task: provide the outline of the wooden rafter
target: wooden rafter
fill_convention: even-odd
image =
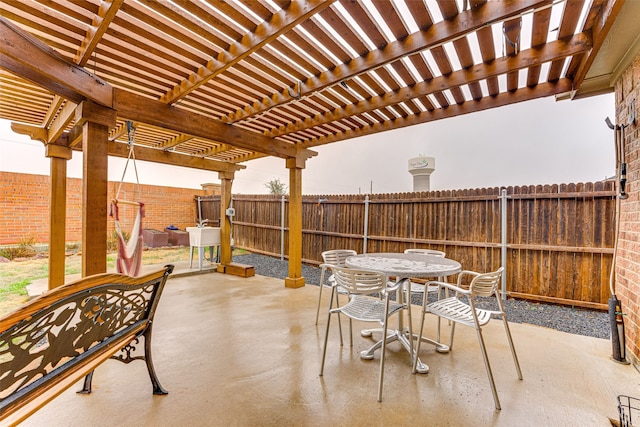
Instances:
[[[60,108],[65,101],[65,99],[58,95],[55,95],[45,115],[42,125],[43,128],[48,128],[52,122],[55,118]]]
[[[412,34],[405,39],[392,42],[383,48],[371,52],[365,57],[359,57],[326,72],[319,76],[310,78],[303,82],[301,96],[305,96],[337,84],[348,78],[356,76],[390,63],[406,56],[434,47],[461,37],[470,32],[534,8],[548,4],[551,0],[524,0],[520,2],[511,2],[506,4],[489,2],[478,8],[460,13],[454,21],[443,21],[417,33]],[[247,119],[252,116],[264,113],[270,109],[297,100],[290,93],[290,87],[280,92],[272,94],[269,98],[263,100],[256,106],[247,108],[229,115],[222,120],[231,123]]]
[[[0,37],[6,42],[0,51],[5,56],[3,64],[7,63],[11,71],[30,75],[33,81],[37,82],[50,90],[78,103],[86,98],[99,104],[115,108],[122,116],[131,120],[143,122],[180,131],[186,128],[191,128],[196,132],[186,132],[202,137],[223,142],[250,150],[285,158],[301,156],[307,158],[316,154],[311,151],[297,148],[293,145],[241,129],[228,126],[206,117],[186,112],[132,93],[120,90],[114,91],[111,86],[85,71],[83,68],[67,62],[47,46],[18,30],[15,26],[0,17]]]
[[[166,150],[173,148],[181,144],[189,141],[195,138],[191,135],[185,134],[181,134],[177,136],[169,139],[158,144],[154,148]]]
[[[111,86],[82,68],[68,62],[53,49],[7,21],[4,17],[0,17],[0,54],[2,54],[2,67],[48,89],[52,92],[77,103],[81,102],[85,99],[89,99],[101,105],[111,106],[113,101]]]
[[[273,15],[270,21],[261,24],[252,32],[248,33],[237,43],[232,44],[228,51],[220,53],[217,58],[213,58],[205,65],[200,68],[161,97],[160,101],[170,104],[174,103],[187,95],[208,81],[232,67],[242,60],[263,47],[311,16],[328,7],[336,0],[315,0],[299,1],[295,0],[285,9]]]
[[[135,151],[136,159],[138,160],[164,164],[212,171],[217,172],[234,172],[246,168],[246,166],[234,164],[233,163],[201,158],[182,154],[171,151],[165,151],[147,147],[140,146],[136,146]],[[82,147],[81,138],[82,130],[75,126],[71,131],[64,134],[56,142],[57,145],[70,146],[75,151],[82,151]],[[125,158],[129,157],[129,147],[125,144],[120,143],[113,141],[109,141],[108,152],[110,156]],[[32,128],[34,132],[39,132],[41,128],[33,126]]]
[[[105,0],[100,3],[98,14],[93,19],[90,29],[85,36],[78,51],[74,59],[75,63],[82,66],[86,65],[93,54],[96,47],[101,40],[124,1],[125,0]]]
[[[210,156],[227,151],[230,147],[226,144],[220,144],[219,146],[211,147],[207,149],[196,152],[196,153],[193,154],[200,157],[206,157]]]
[[[600,7],[599,13],[595,14],[598,19],[591,28],[593,39],[592,49],[584,56],[583,60],[576,64],[573,62],[578,62],[578,58],[574,58],[569,66],[569,69],[577,68],[574,78],[574,89],[580,88],[584,79],[596,56],[600,50],[612,26],[622,7],[624,2],[620,0],[606,0]]]
[[[57,140],[75,118],[75,110],[78,105],[68,100],[60,111],[56,118],[50,126],[48,131],[47,144]]]
[[[316,153],[312,151],[298,148],[291,144],[253,132],[233,126],[227,125],[207,117],[182,110],[159,101],[152,100],[126,91],[114,89],[114,109],[124,118],[186,133],[195,136],[225,143],[238,147],[282,158],[293,157],[301,157],[306,158],[314,156]]]
[[[515,71],[547,62],[555,58],[571,56],[590,49],[590,38],[585,34],[580,33],[567,40],[549,43],[537,48],[525,50],[516,56],[504,57],[487,64],[481,64],[427,81],[418,83],[413,86],[400,89],[394,92],[381,96],[373,97],[361,102],[301,121],[284,126],[267,134],[270,136],[279,136],[347,118],[355,114],[360,114],[428,95],[447,87],[454,87],[491,78],[511,71]]]
[[[310,140],[302,145],[309,148],[363,136],[370,135],[381,132],[415,125],[466,114],[521,102],[525,100],[547,97],[567,92],[571,89],[571,81],[567,79],[562,79],[553,83],[544,83],[535,88],[526,87],[510,92],[505,92],[482,102],[471,100],[459,105],[455,104],[445,108],[419,114],[406,119],[400,118],[387,121],[381,124],[376,124],[372,126],[364,126],[358,130],[338,133],[328,136]]]

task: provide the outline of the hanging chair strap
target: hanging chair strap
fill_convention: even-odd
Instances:
[[[140,271],[141,266],[143,246],[142,225],[142,219],[145,215],[145,207],[143,202],[133,202],[122,200],[118,200],[126,174],[127,169],[130,161],[132,162],[135,173],[138,192],[137,200],[141,200],[141,192],[134,150],[134,140],[135,128],[132,122],[126,121],[127,128],[129,152],[122,176],[116,192],[116,196],[112,201],[110,209],[110,216],[114,218],[114,224],[118,242],[118,253],[116,263],[116,268],[117,272],[133,276],[137,276]],[[126,239],[121,229],[119,221],[119,203],[133,205],[137,207],[135,219],[128,239]]]
[[[135,134],[135,128],[130,120],[126,122],[128,139],[129,150],[128,157],[126,161],[122,176],[117,189],[116,193],[115,200],[118,200],[119,196],[126,174],[129,163],[132,159],[132,162],[135,174],[138,191],[138,199],[142,198],[141,197],[141,192],[138,174],[135,156],[134,146]]]

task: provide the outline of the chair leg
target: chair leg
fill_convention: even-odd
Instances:
[[[320,371],[319,376],[322,376],[324,368],[328,338],[330,324],[331,312],[332,303],[334,294],[335,288],[332,288],[328,313],[327,320],[325,335],[323,348],[323,352]]]
[[[414,375],[417,371],[417,362],[419,358],[419,353],[421,345],[423,333],[425,316],[424,304],[421,310],[421,314],[420,327],[419,332],[417,336],[417,342],[415,351],[415,355],[412,366],[412,372]]]
[[[450,333],[449,350],[453,349],[452,348],[454,336],[456,322],[452,322],[451,325]]]
[[[501,410],[501,408],[493,376],[488,357],[482,333],[481,328],[477,327],[476,330],[483,357],[484,362],[491,387],[492,392],[494,399],[496,410]]]
[[[402,303],[406,304],[406,309],[408,313],[408,330],[409,334],[408,335],[409,340],[410,354],[412,358],[414,357],[413,332],[412,326],[411,303],[411,296],[410,291],[408,294],[410,298]],[[411,286],[410,281],[407,280],[409,288]],[[398,315],[402,316],[403,314],[401,311]],[[424,294],[427,295],[426,288]]]
[[[380,356],[380,371],[379,375],[378,396],[378,401],[381,402],[382,400],[382,393],[384,374],[384,367],[386,352],[387,335],[388,323],[389,301],[389,297],[387,294],[385,304],[385,316],[383,324],[382,346]],[[401,313],[398,314],[401,315]]]
[[[352,324],[352,320],[353,319],[349,318],[349,323],[350,341],[350,346],[353,347],[353,334],[352,332],[353,328]]]
[[[509,344],[516,369],[519,379],[522,380],[523,378],[521,370],[512,338],[506,317],[503,314],[503,322]]]
[[[342,316],[338,312],[338,322],[340,338],[340,342],[341,348],[343,345],[343,335],[341,321]],[[339,292],[336,292],[335,296],[336,298],[336,303],[337,307],[340,307],[339,296]]]
[[[324,267],[321,271],[319,287],[320,287],[318,300],[316,318],[315,325],[317,325],[318,324],[319,314],[321,303],[321,297],[324,285],[324,278],[325,270]]]

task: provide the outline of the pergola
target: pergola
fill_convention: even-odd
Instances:
[[[66,163],[75,149],[83,152],[83,276],[106,271],[107,156],[128,156],[126,121],[136,126],[136,159],[218,172],[222,183],[221,212],[221,272],[231,260],[230,223],[224,212],[231,199],[231,184],[235,173],[245,167],[242,163],[265,156],[283,158],[290,174],[289,245],[289,270],[285,286],[302,287],[302,172],[308,159],[316,154],[311,147],[542,97],[575,98],[613,91],[613,83],[638,52],[640,2],[617,0],[518,0],[506,1],[460,0],[306,0],[4,0],[0,5],[0,118],[12,121],[12,130],[43,142],[51,160],[50,289],[64,282]]]

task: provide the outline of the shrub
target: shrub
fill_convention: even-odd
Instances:
[[[17,258],[29,258],[36,255],[35,243],[36,244],[35,238],[31,237],[22,237],[19,242],[17,246],[7,247],[0,250],[0,255],[10,260],[13,260]]]
[[[118,249],[118,233],[114,230],[113,230],[110,235],[107,239],[107,251],[110,252],[116,252]],[[123,231],[122,234],[126,242],[127,241],[128,241],[130,236],[128,232]]]

